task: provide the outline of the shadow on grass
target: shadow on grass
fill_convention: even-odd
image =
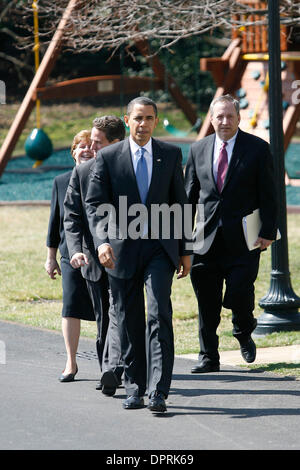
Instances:
[[[281,373],[289,372],[287,371],[292,372],[294,371],[298,378],[300,379],[300,364],[298,363],[290,363],[280,362],[282,363],[261,364],[263,365],[255,366],[248,366],[250,369],[256,372],[271,372],[280,373],[281,370],[283,372]]]

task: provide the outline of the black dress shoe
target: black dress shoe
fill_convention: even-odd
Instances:
[[[148,409],[153,412],[166,412],[167,410],[165,402],[165,396],[162,392],[156,391],[155,391],[150,394],[150,398],[148,406]]]
[[[144,401],[143,397],[136,396],[132,395],[133,396],[128,396],[124,402],[123,403],[123,408],[126,409],[136,409],[143,408],[144,406]]]
[[[255,343],[251,337],[251,336],[246,339],[247,340],[241,341],[240,342],[240,348],[241,354],[243,358],[247,363],[251,363],[255,361],[256,355],[256,347]]]
[[[76,366],[76,370],[74,374],[72,373],[66,375],[62,374],[59,378],[59,381],[62,382],[70,382],[74,381],[75,375],[77,374],[78,370],[77,364]]]
[[[199,363],[192,367],[191,372],[192,373],[204,373],[215,372],[219,372],[220,368],[220,365],[218,364],[213,363],[209,362],[203,362],[203,361]]]
[[[112,396],[115,394],[116,390],[119,385],[119,381],[116,375],[113,371],[114,370],[109,370],[105,372],[104,372],[101,378],[102,392],[104,394],[108,396]]]

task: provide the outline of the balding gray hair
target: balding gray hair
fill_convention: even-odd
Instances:
[[[213,115],[214,107],[218,102],[225,102],[232,103],[234,106],[238,115],[240,114],[240,110],[239,101],[232,97],[231,95],[227,94],[226,95],[222,95],[216,98],[211,102],[209,110],[211,115]]]

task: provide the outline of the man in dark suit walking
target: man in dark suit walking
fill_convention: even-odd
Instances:
[[[233,334],[239,341],[242,356],[246,362],[254,362],[256,355],[256,347],[251,335],[257,323],[253,315],[254,305],[254,284],[258,271],[261,250],[265,250],[276,238],[277,224],[276,194],[273,175],[272,157],[267,142],[239,129],[240,118],[238,101],[226,94],[215,99],[210,106],[211,122],[215,130],[215,134],[210,135],[192,145],[187,163],[185,177],[185,186],[189,201],[192,205],[195,213],[197,204],[204,208],[203,245],[194,251],[191,273],[191,279],[198,303],[199,313],[199,339],[200,343],[199,362],[192,369],[192,373],[211,372],[219,371],[218,337],[216,333],[219,324],[222,305],[232,311]],[[259,208],[262,224],[256,244],[257,248],[250,251],[246,244],[242,226],[242,218]],[[226,288],[223,298],[223,284],[225,280]]]
[[[84,203],[88,187],[91,167],[95,162],[95,158],[75,167],[72,173],[64,202],[64,226],[67,244],[70,257],[70,262],[73,268],[81,268],[82,277],[86,280],[88,290],[93,304],[97,325],[97,352],[100,364],[100,368],[103,373],[100,382],[96,388],[101,389],[104,394],[113,395],[121,380],[122,373],[120,341],[116,322],[115,313],[109,301],[109,286],[106,272],[100,263],[94,248],[93,239],[89,229]],[[91,135],[92,142],[91,147],[95,157],[98,150],[124,139],[125,135],[125,127],[121,119],[115,116],[103,116],[94,119]]]
[[[114,306],[117,313],[123,358],[125,365],[125,386],[127,397],[123,404],[124,409],[136,409],[144,406],[143,397],[147,387],[149,398],[149,410],[156,412],[166,412],[165,400],[168,395],[171,382],[174,357],[173,330],[172,326],[171,287],[175,269],[178,273],[178,277],[185,277],[190,271],[190,257],[185,245],[185,239],[174,235],[174,227],[170,227],[170,234],[164,237],[159,217],[153,217],[152,209],[163,208],[168,209],[174,204],[182,210],[187,200],[185,191],[181,163],[182,157],[180,148],[151,138],[158,121],[156,104],[148,98],[140,97],[130,102],[124,120],[130,131],[130,137],[124,141],[99,151],[93,168],[86,200],[86,206],[91,230],[100,261],[108,272]],[[144,285],[147,293],[147,326],[145,320]],[[103,213],[110,208],[114,218],[113,224]],[[176,225],[182,225],[182,217],[174,217]],[[135,217],[139,213],[145,217]],[[170,221],[174,220],[171,214]]]

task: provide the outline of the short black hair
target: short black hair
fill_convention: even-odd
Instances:
[[[104,133],[108,141],[111,142],[116,139],[124,140],[126,132],[124,123],[119,117],[112,115],[106,115],[108,116],[103,116],[95,118],[93,122],[93,126]]]
[[[139,97],[135,98],[128,103],[127,108],[127,115],[130,115],[135,104],[143,105],[148,106],[152,106],[154,110],[155,114],[155,117],[157,117],[158,113],[157,107],[156,103],[152,100],[150,98],[141,96],[142,97]]]

